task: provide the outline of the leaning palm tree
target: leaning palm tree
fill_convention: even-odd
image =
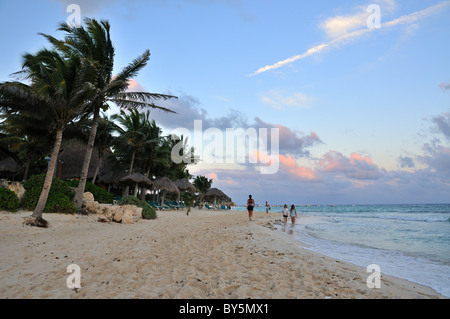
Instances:
[[[164,99],[177,98],[174,96],[155,93],[141,92],[128,92],[129,82],[133,78],[145,67],[150,58],[150,52],[147,50],[116,75],[113,75],[114,59],[114,47],[111,40],[110,33],[110,25],[108,21],[99,21],[87,18],[84,21],[86,26],[77,26],[62,22],[58,30],[66,33],[64,41],[58,40],[51,36],[42,34],[60,50],[69,56],[76,55],[89,59],[97,64],[99,71],[96,81],[96,91],[94,96],[89,105],[89,111],[93,117],[92,125],[79,183],[74,199],[74,203],[77,208],[80,208],[82,203],[81,199],[86,184],[89,166],[95,139],[100,111],[102,108],[105,112],[109,107],[108,101],[116,104],[121,108],[129,109],[144,108],[156,108],[168,112],[175,113],[168,109],[154,104],[155,100]]]
[[[34,55],[30,54],[25,54],[22,73],[27,74],[27,79],[31,81],[30,85],[19,82],[5,82],[0,85],[0,108],[7,114],[38,112],[51,114],[52,126],[54,134],[54,144],[42,191],[33,213],[26,222],[31,225],[46,227],[47,223],[42,217],[49,193],[56,167],[57,159],[60,148],[65,127],[70,121],[76,118],[84,111],[87,100],[93,91],[91,82],[95,77],[96,69],[88,60],[77,57],[66,59],[56,52],[44,49]],[[35,125],[43,125],[38,123]]]

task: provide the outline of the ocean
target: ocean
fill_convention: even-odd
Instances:
[[[278,225],[277,229],[292,235],[293,240],[298,240],[308,245],[309,250],[360,266],[365,267],[374,264],[379,265],[381,273],[398,277],[430,287],[446,297],[450,297],[450,204],[424,204],[422,205],[349,205],[296,207],[300,219],[304,216],[309,216],[304,221],[292,226],[289,218],[287,225]],[[282,207],[272,207],[272,212],[281,212]],[[255,211],[265,211],[265,207],[256,207]]]

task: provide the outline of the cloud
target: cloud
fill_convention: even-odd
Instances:
[[[266,104],[267,104],[276,109],[282,109],[286,107],[303,108],[308,108],[309,106],[310,98],[302,93],[294,93],[290,95],[283,94],[283,93],[277,90],[272,90],[261,95],[261,101]]]
[[[444,135],[446,139],[450,141],[450,112],[444,112],[437,116],[432,119],[432,122],[436,124],[438,131]]]
[[[168,129],[185,128],[191,131],[194,129],[194,120],[202,120],[202,130],[210,128],[217,128],[224,131],[226,128],[245,127],[249,127],[247,118],[244,114],[237,110],[230,110],[227,115],[212,118],[205,109],[201,107],[201,103],[197,98],[190,95],[183,94],[176,99],[160,101],[160,105],[176,112],[176,114],[172,114],[156,111],[152,112],[152,118],[160,125]],[[174,95],[171,92],[167,94]]]
[[[320,53],[327,49],[340,46],[356,40],[371,32],[378,30],[392,28],[401,25],[405,25],[415,23],[441,11],[450,5],[450,1],[445,1],[427,8],[398,18],[381,24],[379,28],[371,28],[367,27],[367,20],[363,24],[365,13],[356,14],[351,16],[343,16],[327,19],[321,26],[332,39],[331,41],[317,45],[309,49],[304,53],[289,58],[261,68],[248,76],[254,76],[270,70],[273,70],[294,62]],[[395,3],[392,1],[383,1],[392,7]]]
[[[382,177],[382,172],[372,161],[369,157],[364,157],[356,153],[352,153],[348,158],[341,153],[336,151],[330,151],[324,155],[322,159],[319,162],[319,166],[322,172],[343,174],[345,177],[358,180],[374,180]]]
[[[415,167],[414,160],[410,157],[406,156],[404,157],[400,156],[402,157],[399,157],[399,163],[401,168],[413,168]]]
[[[271,65],[268,65],[259,69],[255,72],[249,75],[250,76],[254,76],[270,70],[276,69],[288,64],[290,64],[298,60],[300,60],[313,55],[321,52],[329,46],[328,44],[320,44],[306,51],[305,53],[294,56]]]
[[[314,180],[318,178],[315,171],[313,169],[305,167],[306,166],[300,166],[297,162],[292,156],[288,155],[284,155],[280,154],[279,157],[280,165],[281,163],[280,168],[282,170],[286,170],[288,173],[293,175],[303,180]]]
[[[146,92],[146,91],[142,85],[137,81],[133,79],[130,79],[128,82],[129,86],[128,87],[127,92]]]
[[[444,82],[442,83],[438,86],[442,89],[446,90],[450,90],[450,83],[446,83]]]
[[[211,117],[209,113],[202,107],[200,101],[196,98],[189,95],[182,95],[176,100],[172,100],[160,101],[159,105],[166,107],[176,112],[176,114],[170,114],[156,110],[152,111],[151,116],[157,124],[167,129],[185,128],[193,133],[194,127],[194,120],[202,120],[202,131],[211,128],[216,128],[224,132],[227,128],[242,128],[245,130],[249,128],[254,128],[258,133],[261,128],[268,128],[268,134],[267,149],[271,149],[271,139],[270,128],[278,128],[279,132],[279,150],[285,154],[290,154],[301,157],[309,157],[310,153],[307,148],[323,143],[317,134],[313,132],[306,134],[300,131],[291,129],[281,124],[275,124],[264,121],[260,117],[255,117],[252,122],[243,114],[237,110],[230,110],[226,115],[218,117]]]
[[[423,145],[424,155],[419,157],[419,160],[427,165],[432,172],[436,172],[444,176],[450,177],[450,149],[433,143],[427,143]]]
[[[256,117],[254,127],[257,128],[279,128],[279,149],[281,153],[288,154],[292,154],[301,157],[309,157],[310,153],[307,148],[318,145],[323,143],[319,137],[315,132],[310,132],[307,136],[302,132],[294,130],[280,124],[273,124],[265,122],[258,117]]]
[[[335,39],[339,38],[355,30],[367,25],[367,19],[369,14],[365,12],[361,12],[350,16],[340,16],[329,18],[319,26],[324,30],[328,37]]]

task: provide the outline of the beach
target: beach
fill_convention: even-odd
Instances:
[[[0,213],[0,298],[77,298],[86,299],[109,298],[124,299],[135,298],[188,299],[295,299],[303,298],[324,299],[445,298],[432,289],[403,279],[381,274],[381,287],[370,289],[366,283],[369,273],[363,268],[310,251],[293,241],[289,234],[275,230],[271,224],[281,219],[278,213],[255,212],[251,223],[246,211],[214,211],[193,209],[187,217],[185,211],[159,211],[156,220],[140,220],[134,224],[100,223],[95,216],[44,214],[44,218],[50,222],[50,228],[42,229],[22,225],[23,218],[29,216],[32,212]],[[72,274],[66,270],[72,263],[79,266],[81,288],[71,290],[67,286],[67,278]],[[298,223],[308,223],[308,217],[298,219]]]

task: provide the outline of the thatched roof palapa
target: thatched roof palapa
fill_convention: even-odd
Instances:
[[[19,175],[23,172],[23,168],[11,157],[8,157],[1,161],[0,162],[0,176],[4,177],[15,176]]]
[[[126,173],[122,172],[123,173],[116,173],[112,171],[110,171],[102,175],[98,178],[96,183],[99,184],[118,184],[120,181],[120,179],[126,176]]]
[[[192,184],[186,179],[180,179],[174,182],[174,183],[178,188],[179,190],[183,190],[188,191],[192,193],[194,193],[196,190],[195,186]]]
[[[205,195],[207,197],[214,197],[229,198],[224,192],[219,189],[216,188],[212,188],[208,190]]]
[[[138,186],[142,187],[151,188],[153,184],[153,183],[149,178],[144,175],[140,173],[134,173],[132,174],[124,177],[120,179],[120,182],[126,184],[134,186],[134,185],[138,184]]]
[[[157,190],[163,191],[164,190],[170,193],[175,193],[179,194],[179,190],[178,188],[169,178],[165,177],[161,177],[153,181],[153,188]]]
[[[211,200],[213,197],[215,202],[217,200],[215,199],[231,201],[230,200],[230,197],[225,194],[224,192],[219,189],[215,188],[210,188],[212,189],[208,190],[204,196],[205,199],[210,198]]]
[[[59,173],[59,168],[57,170],[60,175],[60,179],[66,180],[76,178],[80,178],[84,159],[87,149],[87,145],[78,141],[72,141],[67,144],[62,146],[62,150],[58,157],[59,162],[58,166],[62,170]],[[90,179],[93,178],[96,169],[99,161],[98,155],[98,151],[97,147],[94,147],[92,153],[87,177]],[[107,155],[112,152],[107,150],[107,154],[105,154],[102,162],[100,168],[99,176],[103,175],[109,171],[107,163]]]

